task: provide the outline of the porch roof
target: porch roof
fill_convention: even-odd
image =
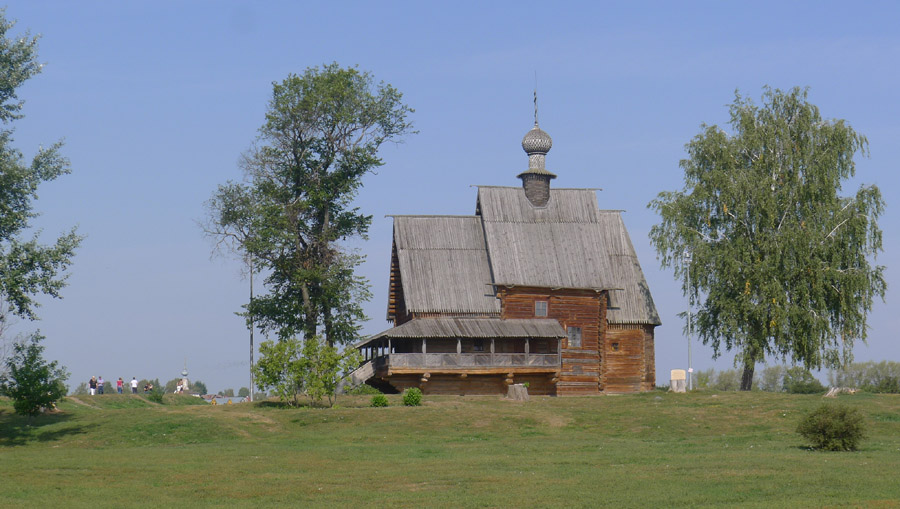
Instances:
[[[374,341],[387,338],[398,339],[431,338],[547,338],[554,339],[567,337],[567,333],[556,319],[509,319],[487,318],[436,317],[416,319],[369,337],[355,344],[354,348],[361,348]]]

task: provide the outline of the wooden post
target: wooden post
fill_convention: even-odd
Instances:
[[[526,359],[525,366],[529,365],[528,360],[529,360],[530,348],[530,339],[526,337],[525,346],[525,361]]]
[[[388,338],[388,355],[392,354],[391,353],[392,348],[391,344],[391,340],[392,339]]]
[[[423,354],[427,353],[426,339],[424,337],[422,340],[422,352]]]
[[[491,354],[490,362],[492,366],[495,364],[494,358],[495,348],[495,339],[491,338],[490,354]]]

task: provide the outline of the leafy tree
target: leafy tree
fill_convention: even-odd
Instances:
[[[333,405],[337,397],[339,385],[355,367],[359,365],[361,355],[358,350],[350,348],[341,353],[335,347],[315,336],[304,341],[303,356],[303,384],[305,392],[313,404],[321,404],[323,400],[327,398],[329,408]]]
[[[316,335],[304,341],[294,338],[278,341],[265,341],[260,346],[260,359],[254,367],[254,376],[259,389],[271,388],[280,400],[295,406],[299,404],[299,394],[306,394],[312,403],[321,404],[326,397],[330,407],[335,401],[338,385],[359,362],[359,352],[354,349],[348,349],[342,353]]]
[[[45,348],[39,344],[44,338],[36,332],[26,340],[14,344],[13,353],[6,361],[7,373],[0,377],[0,394],[12,398],[16,413],[33,416],[45,409],[52,408],[55,403],[66,395],[67,389],[65,382],[69,375],[63,366],[58,366],[56,361],[46,362],[41,355]]]
[[[176,378],[171,380],[170,380],[165,384],[164,393],[169,394],[174,393],[178,385],[181,381],[181,378]]]
[[[365,319],[361,303],[371,298],[367,282],[353,272],[363,258],[340,247],[339,242],[355,237],[365,238],[372,219],[351,204],[362,184],[362,178],[383,164],[377,153],[382,142],[399,140],[412,129],[407,117],[413,110],[401,102],[402,94],[386,83],[375,84],[371,74],[333,64],[308,69],[301,75],[289,75],[282,83],[273,83],[273,94],[255,146],[242,159],[245,183],[230,182],[219,187],[207,205],[210,213],[204,229],[220,246],[225,245],[254,260],[254,271],[265,273],[264,284],[269,293],[252,299],[245,309],[248,325],[252,323],[283,341],[298,336],[307,339],[322,334],[330,345],[348,343],[357,337],[360,321]]]
[[[42,66],[37,59],[37,38],[28,36],[8,38],[7,34],[15,24],[6,20],[4,12],[0,10],[0,121],[5,127],[0,128],[0,332],[3,332],[12,316],[33,320],[37,318],[35,310],[40,305],[33,299],[41,294],[59,298],[59,291],[66,285],[66,276],[62,274],[70,264],[81,238],[74,229],[60,237],[52,245],[41,245],[37,232],[26,238],[32,219],[36,217],[32,202],[36,198],[39,185],[70,172],[69,161],[60,154],[61,142],[54,143],[46,148],[40,148],[30,162],[26,162],[22,153],[13,146],[13,129],[8,125],[23,116],[20,112],[24,103],[17,98],[16,91],[24,82],[41,71]]]
[[[226,397],[234,397],[234,390],[231,388],[227,388],[229,389],[225,389],[221,394]]]
[[[192,391],[202,395],[208,394],[206,384],[199,380],[197,380],[191,383]]]
[[[72,393],[74,395],[88,395],[89,393],[87,384],[85,382],[81,382]]]
[[[657,211],[662,221],[649,232],[663,267],[674,267],[677,279],[690,274],[683,287],[692,304],[698,305],[694,325],[703,342],[712,346],[716,358],[725,351],[736,351],[735,363],[743,368],[741,390],[750,390],[755,366],[768,355],[789,358],[809,369],[840,365],[850,361],[854,339],[866,340],[866,320],[875,296],[885,297],[884,267],[869,263],[882,248],[882,233],[876,222],[885,207],[878,187],[862,185],[853,196],[840,196],[842,184],[855,175],[854,155],[867,153],[867,140],[843,120],[823,120],[817,107],[807,101],[807,89],[795,88],[787,92],[765,88],[761,107],[737,94],[730,108],[731,134],[714,125],[706,127],[685,146],[689,157],[680,162],[686,183],[683,191],[663,192],[647,206]],[[692,252],[689,272],[682,253]]]
[[[238,392],[238,397],[247,397],[251,394],[249,388],[245,387],[241,387]]]
[[[260,358],[252,368],[255,382],[260,390],[271,388],[279,399],[295,406],[299,403],[298,398],[303,384],[302,380],[301,341],[295,338],[290,338],[279,341],[265,341],[260,344]]]
[[[770,392],[782,392],[784,389],[784,379],[786,371],[786,367],[783,365],[775,365],[773,366],[766,366],[763,370],[758,385],[757,385],[760,390]]]

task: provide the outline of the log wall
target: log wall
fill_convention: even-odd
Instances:
[[[636,324],[612,324],[608,326],[602,353],[601,387],[604,392],[616,393],[621,392],[635,392],[652,390],[655,384],[655,363],[653,326]]]
[[[568,346],[568,339],[563,340],[561,372],[556,387],[556,395],[598,394],[600,378],[600,365],[599,350],[601,339],[605,332],[606,316],[606,293],[582,290],[554,290],[543,288],[513,287],[515,288],[498,288],[498,295],[501,299],[501,317],[508,319],[518,318],[527,319],[540,318],[535,316],[535,301],[547,301],[547,318],[557,319],[563,327],[580,327],[582,332],[581,347]]]

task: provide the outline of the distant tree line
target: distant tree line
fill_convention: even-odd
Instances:
[[[866,392],[900,394],[900,362],[889,361],[853,363],[842,369],[830,370],[828,374],[828,384],[834,387],[842,387],[855,388]],[[753,384],[755,390],[770,392],[782,392],[796,394],[812,394],[825,392],[826,388],[810,371],[800,366],[789,367],[784,365],[766,366],[755,374]],[[743,369],[729,369],[717,371],[711,368],[707,370],[698,371],[695,375],[695,387],[699,390],[736,391],[741,388]]]

